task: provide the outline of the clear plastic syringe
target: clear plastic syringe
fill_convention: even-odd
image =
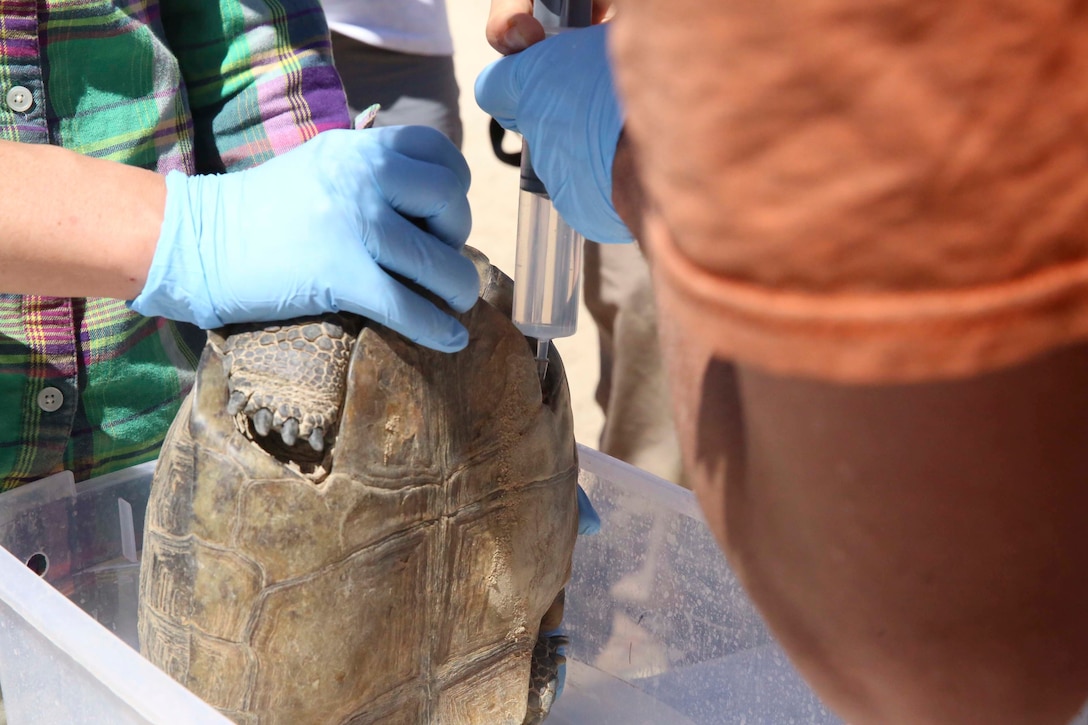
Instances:
[[[555,209],[543,185],[533,170],[528,146],[524,145],[522,156],[517,241],[514,279],[513,322],[524,335],[536,339],[536,358],[541,379],[546,375],[550,345],[553,339],[570,336],[576,331],[580,298],[583,237],[566,223]],[[590,26],[592,16],[592,0],[534,0],[534,17],[541,22],[548,36],[567,28]]]

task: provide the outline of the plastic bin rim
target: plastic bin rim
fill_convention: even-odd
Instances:
[[[655,476],[644,470],[578,443],[579,466],[584,472],[613,481],[622,481],[625,493],[631,494],[660,506],[705,523],[705,519],[700,510],[691,491],[680,486]]]
[[[0,546],[0,601],[105,687],[127,704],[139,715],[153,723],[178,722],[177,715],[198,715],[202,723],[230,725],[230,721],[164,673],[150,665],[142,656],[107,630],[57,590],[40,579],[6,549]],[[142,680],[138,685],[120,673],[139,668]],[[57,626],[59,622],[79,623],[71,627]],[[147,701],[154,698],[154,705]]]

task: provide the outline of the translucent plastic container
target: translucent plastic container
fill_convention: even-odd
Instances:
[[[603,521],[600,534],[579,538],[564,616],[571,638],[567,686],[548,723],[726,723],[732,724],[839,723],[808,689],[777,646],[731,572],[688,491],[584,446],[580,449],[581,481]]]
[[[12,554],[0,547],[0,683],[9,725],[27,723],[124,725],[141,723],[230,723],[210,707],[142,658],[130,645],[135,643],[136,599],[138,568],[134,543],[139,541],[153,464],[146,464],[79,485],[78,492],[69,474],[43,481],[0,495],[0,543]]]
[[[778,650],[729,571],[688,492],[592,450],[581,448],[582,481],[603,520],[600,534],[579,539],[564,621],[571,638],[566,688],[548,723],[556,725],[568,723],[838,723],[823,709]],[[12,552],[0,551],[0,681],[11,725],[26,723],[226,723],[216,712],[140,657],[136,651],[137,546],[140,541],[152,467],[151,463],[75,486],[70,478],[37,483],[0,496],[0,543]],[[26,564],[44,572],[44,582]]]

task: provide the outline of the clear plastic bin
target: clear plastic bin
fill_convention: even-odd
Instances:
[[[564,623],[572,639],[565,691],[548,723],[623,723],[838,723],[817,701],[777,648],[728,569],[689,492],[583,446],[581,480],[601,517],[601,533],[578,540]],[[0,495],[0,543],[15,555],[0,550],[0,680],[11,725],[26,723],[226,723],[220,715],[140,657],[136,651],[137,554],[153,464],[146,464],[75,486],[70,477],[41,482]],[[30,568],[44,572],[45,583]]]
[[[209,706],[145,660],[134,650],[138,565],[135,547],[140,540],[153,464],[146,464],[75,486],[67,473],[0,495],[0,593],[0,683],[9,725],[28,723],[86,723],[120,725],[151,723],[230,723]]]

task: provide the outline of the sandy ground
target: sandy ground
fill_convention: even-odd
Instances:
[[[447,0],[455,48],[455,66],[461,93],[460,107],[464,128],[463,149],[473,174],[470,196],[474,223],[470,243],[488,255],[491,261],[509,274],[513,272],[517,214],[518,169],[498,162],[492,151],[488,135],[488,116],[479,109],[474,100],[473,86],[479,71],[499,56],[487,43],[484,30],[489,4],[486,0]],[[573,337],[557,340],[556,346],[563,358],[570,386],[577,441],[591,447],[597,448],[603,417],[593,397],[599,374],[599,361],[596,327],[583,304],[579,317],[579,329]]]

